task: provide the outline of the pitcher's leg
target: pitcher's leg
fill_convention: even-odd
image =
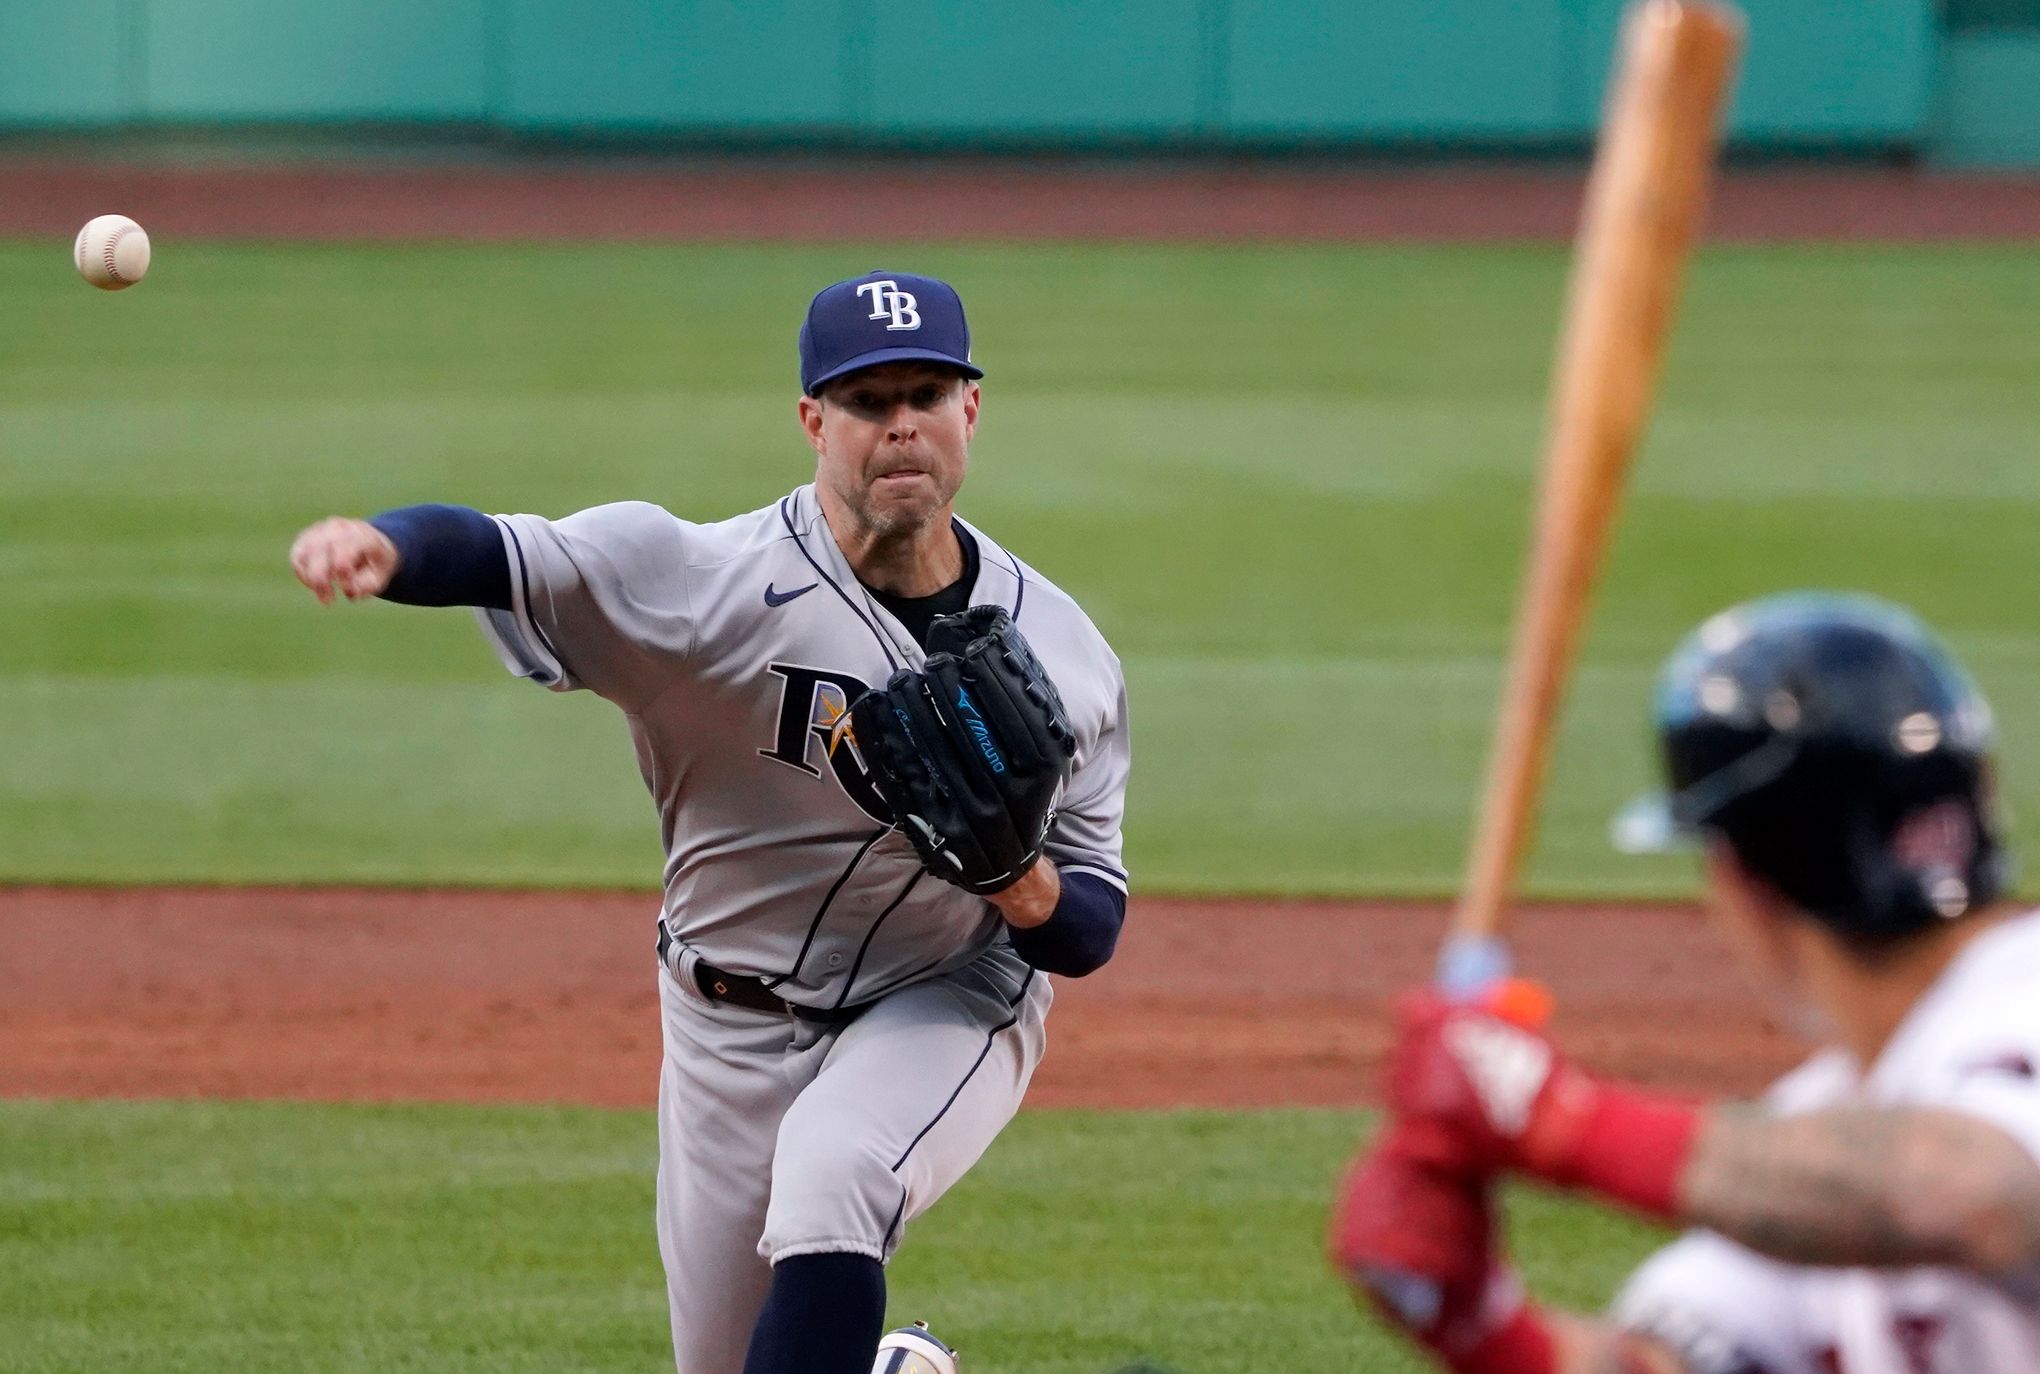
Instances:
[[[1050,998],[1047,981],[1002,948],[953,975],[910,987],[889,996],[842,1033],[781,1123],[762,1249],[776,1262],[795,1255],[841,1251],[887,1260],[908,1220],[931,1204],[974,1164],[1015,1112],[1045,1045],[1044,1020]]]
[[[754,1331],[743,1374],[870,1374],[874,1353],[883,1330],[886,1288],[882,1262],[861,1254],[838,1252],[795,1255],[773,1265],[770,1290]]]
[[[680,1374],[738,1374],[772,1275],[758,1250],[768,1205],[773,1155],[779,1121],[798,1088],[784,1073],[789,1030],[784,1022],[749,1011],[712,1007],[684,993],[663,972],[659,975],[665,1040],[658,1109],[657,1233],[666,1276],[676,1365]]]

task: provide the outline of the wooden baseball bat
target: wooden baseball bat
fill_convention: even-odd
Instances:
[[[1515,623],[1510,662],[1462,892],[1440,964],[1441,982],[1462,993],[1476,990],[1509,971],[1500,933],[1516,870],[1527,840],[1568,671],[1586,615],[1600,558],[1630,462],[1644,429],[1683,270],[1703,212],[1722,106],[1740,53],[1743,25],[1736,10],[1704,0],[1641,0],[1625,17],[1620,64],[1608,99],[1575,248],[1567,308],[1556,357],[1534,532]]]

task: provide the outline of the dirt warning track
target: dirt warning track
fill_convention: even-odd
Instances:
[[[81,222],[116,205],[161,239],[268,238],[315,240],[839,241],[847,239],[1267,242],[1563,240],[1572,236],[1582,200],[1583,172],[1566,167],[1371,167],[1349,163],[1219,160],[1204,163],[935,158],[865,162],[839,160],[472,158],[466,160],[208,161],[196,165],[90,156],[88,147],[67,158],[0,151],[0,235],[49,236],[67,245]],[[2028,239],[2040,233],[2040,178],[1942,174],[1906,169],[1785,167],[1729,171],[1713,197],[1706,234],[1715,241]]]

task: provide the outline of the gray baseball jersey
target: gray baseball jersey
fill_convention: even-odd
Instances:
[[[658,809],[666,854],[663,917],[674,937],[726,971],[777,979],[787,1000],[820,1007],[854,1003],[969,960],[1000,936],[1004,925],[990,904],[927,875],[846,750],[828,750],[828,731],[856,695],[924,657],[910,635],[858,582],[827,529],[812,487],[803,487],[770,507],[715,524],[690,524],[646,502],[600,506],[554,522],[530,515],[499,516],[511,557],[514,609],[477,611],[508,668],[558,690],[589,688],[619,705],[629,720],[642,776]],[[1094,872],[1124,889],[1120,830],[1129,757],[1121,667],[1101,635],[1069,597],[971,526],[981,551],[972,603],[1005,605],[1059,690],[1079,746],[1046,851],[1061,868]]]
[[[661,980],[666,1065],[661,1073],[659,1219],[679,1367],[686,1374],[727,1374],[738,1366],[775,1258],[825,1249],[890,1257],[904,1224],[962,1175],[1013,1113],[1043,1049],[1049,986],[1011,950],[997,909],[925,872],[847,749],[829,750],[830,730],[859,692],[924,659],[911,634],[862,587],[838,548],[810,485],[765,508],[718,523],[691,523],[645,502],[601,506],[555,521],[529,515],[499,516],[513,582],[513,608],[476,612],[507,668],[556,690],[592,689],[624,711],[660,822],[666,856],[661,917],[673,943]],[[1078,743],[1046,851],[1063,871],[1088,871],[1125,890],[1120,831],[1130,754],[1121,666],[1101,635],[1071,599],[972,526],[980,554],[971,603],[1004,605],[1059,689]],[[786,1000],[813,1007],[875,1006],[841,1030],[707,1001],[688,975],[700,960],[727,972],[762,977]]]

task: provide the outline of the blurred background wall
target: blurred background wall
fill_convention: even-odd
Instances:
[[[389,121],[533,138],[645,138],[720,146],[1300,149],[1459,149],[1531,153],[1582,146],[1595,120],[1620,0],[1002,0],[989,6],[934,0],[9,0],[0,6],[0,129]],[[2040,0],[1743,0],[1754,34],[1731,128],[1740,149],[1893,153],[1951,166],[2040,166]]]

